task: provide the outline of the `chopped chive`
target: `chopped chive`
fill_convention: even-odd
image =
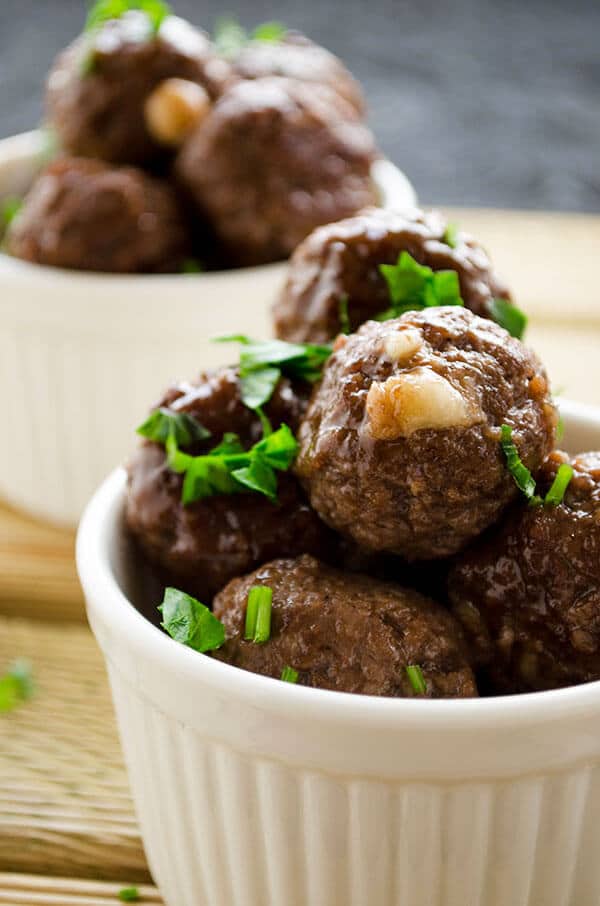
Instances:
[[[298,671],[291,667],[286,665],[282,670],[281,679],[282,681],[295,684],[298,681],[299,675]]]
[[[558,506],[563,500],[569,484],[574,474],[574,469],[569,463],[562,463],[559,468],[552,484],[544,499],[544,505]]]
[[[416,665],[411,665],[406,667],[406,671],[413,690],[415,693],[421,695],[427,693],[427,686],[420,666]]]
[[[505,456],[508,470],[511,474],[517,486],[529,501],[533,505],[538,505],[543,502],[540,497],[536,495],[536,483],[530,471],[521,460],[516,447],[512,440],[512,428],[504,423],[501,427],[501,446]]]
[[[504,298],[494,298],[489,306],[490,314],[493,320],[506,330],[514,337],[518,339],[522,339],[528,322],[527,316],[516,306]]]
[[[556,441],[559,442],[563,441],[565,430],[564,420],[562,415],[559,415],[556,432]]]
[[[118,899],[123,902],[135,902],[139,900],[140,896],[138,888],[134,886],[130,886],[132,887],[123,888],[119,891],[118,895]]]
[[[338,307],[339,315],[340,332],[345,335],[351,334],[351,325],[349,315],[348,306],[349,300],[347,295],[344,295],[340,298]]]
[[[245,640],[261,643],[268,641],[270,637],[272,602],[273,593],[271,588],[267,586],[255,586],[251,588],[248,596],[244,636]]]

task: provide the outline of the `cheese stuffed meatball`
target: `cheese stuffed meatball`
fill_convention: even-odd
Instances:
[[[408,560],[433,559],[454,554],[496,520],[519,493],[500,444],[502,424],[511,426],[521,459],[535,473],[552,448],[557,418],[544,368],[533,353],[496,324],[462,308],[449,306],[410,313],[386,322],[366,322],[355,335],[339,337],[299,430],[300,449],[295,468],[315,508],[324,521],[365,548],[398,554]]]
[[[214,614],[225,624],[226,642],[213,656],[245,670],[280,679],[285,669],[294,671],[300,684],[338,691],[393,697],[459,698],[477,696],[477,688],[465,651],[460,628],[449,613],[433,601],[412,590],[357,574],[348,574],[325,565],[311,556],[303,556],[296,559],[283,559],[265,564],[249,575],[230,582],[214,600]],[[269,639],[261,643],[245,639],[249,593],[254,587],[268,588],[272,597]]]

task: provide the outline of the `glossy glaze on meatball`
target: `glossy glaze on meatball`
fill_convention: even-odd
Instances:
[[[6,238],[7,251],[16,257],[43,265],[84,270],[120,273],[177,272],[189,251],[186,227],[174,193],[168,185],[135,168],[111,166],[95,159],[58,158],[42,172],[30,190],[18,215],[12,222]]]
[[[150,562],[161,570],[165,583],[177,586],[207,603],[232,577],[242,574],[271,558],[309,552],[326,554],[333,542],[331,534],[310,507],[298,483],[291,474],[281,474],[278,479],[278,503],[274,504],[257,492],[212,496],[186,506],[181,503],[182,477],[168,468],[163,447],[145,441],[129,462],[129,483],[126,510],[127,524]],[[167,392],[159,405],[192,415],[213,434],[209,440],[189,452],[200,454],[215,446],[228,431],[237,433],[245,447],[249,447],[262,437],[262,429],[258,417],[241,402],[237,370],[226,368],[200,377],[196,383],[176,385]],[[266,410],[275,428],[283,422],[295,430],[306,403],[303,387],[295,388],[283,378]]]
[[[177,160],[177,174],[204,216],[210,221],[226,250],[230,261],[239,265],[252,265],[286,258],[303,238],[320,224],[347,216],[376,199],[369,172],[376,151],[372,134],[358,118],[355,110],[327,87],[273,77],[238,82],[224,93],[197,131],[186,142]]]
[[[532,507],[523,502],[513,508],[502,525],[463,554],[451,572],[448,587],[454,611],[464,627],[477,663],[483,670],[494,692],[517,692],[542,690],[600,679],[600,452],[583,454],[571,459],[565,454],[555,451],[544,465],[539,476],[538,491],[543,495],[549,489],[561,464],[569,461],[576,471],[561,504]]]
[[[287,32],[281,41],[251,41],[243,47],[232,63],[235,73],[244,79],[255,79],[267,76],[281,76],[305,82],[326,85],[354,107],[358,113],[364,114],[365,108],[364,97],[360,86],[346,67],[334,54],[297,32]]]
[[[147,129],[144,105],[157,86],[169,79],[182,79],[202,86],[213,99],[218,95],[231,75],[229,64],[218,58],[207,36],[178,17],[166,17],[155,36],[152,32],[148,18],[140,11],[130,11],[118,18],[107,22],[94,32],[86,32],[59,56],[49,76],[47,96],[47,116],[63,147],[71,153],[118,163],[146,164],[164,153],[164,148]]]
[[[440,558],[455,553],[495,521],[519,493],[500,447],[501,424],[510,425],[522,460],[535,473],[552,448],[557,418],[544,369],[535,354],[497,325],[462,308],[444,307],[409,313],[388,322],[366,322],[355,335],[339,337],[299,430],[300,449],[295,468],[316,510],[327,523],[366,548],[397,553],[408,560]]]
[[[242,669],[279,679],[285,666],[290,666],[299,673],[298,683],[331,690],[391,697],[409,697],[415,695],[406,667],[420,666],[426,685],[423,697],[471,697],[477,695],[475,681],[467,660],[459,627],[448,612],[433,601],[412,590],[357,574],[347,574],[327,566],[310,556],[303,556],[295,560],[278,560],[264,565],[249,575],[232,581],[215,599],[214,612],[225,623],[227,642],[214,656]],[[273,591],[271,633],[269,641],[261,644],[243,640],[248,594],[251,587],[269,586]]]
[[[494,298],[510,298],[508,290],[494,273],[487,252],[471,237],[460,230],[448,238],[448,224],[439,213],[416,210],[401,213],[379,208],[370,208],[353,217],[320,227],[307,237],[292,255],[287,281],[274,308],[275,332],[280,338],[294,342],[325,342],[340,333],[340,301],[346,299],[350,324],[352,330],[390,307],[389,287],[378,269],[380,264],[395,264],[401,252],[406,251],[417,261],[435,271],[448,269],[458,272],[461,294],[466,307],[482,317],[490,317],[489,305]]]

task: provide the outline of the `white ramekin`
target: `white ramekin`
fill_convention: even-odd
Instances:
[[[91,624],[106,659],[124,751],[150,868],[168,906],[506,906],[594,906],[600,902],[600,682],[545,693],[487,699],[432,701],[369,698],[292,686],[233,668],[175,643],[139,614],[127,598],[139,593],[122,525],[125,476],[121,469],[108,478],[88,507],[79,530],[77,557]],[[600,449],[600,410],[564,402],[568,450]]]
[[[6,438],[0,449],[0,497],[38,516],[62,523],[75,523],[91,493],[116,462],[122,461],[134,442],[134,429],[166,385],[175,378],[189,378],[199,371],[226,361],[232,350],[209,342],[215,334],[246,333],[260,337],[271,335],[270,308],[285,278],[286,263],[196,275],[113,276],[53,269],[19,261],[0,253],[0,393],[5,405],[4,422]],[[47,144],[43,133],[33,132],[0,141],[0,198],[24,192],[44,160]],[[384,207],[400,208],[414,205],[417,197],[405,176],[388,160],[376,162],[373,173]]]

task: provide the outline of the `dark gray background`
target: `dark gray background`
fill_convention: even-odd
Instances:
[[[177,0],[176,10],[209,30],[222,12],[235,12],[246,25],[273,18],[303,30],[341,55],[364,83],[370,103],[371,121],[384,151],[408,172],[424,202],[600,211],[600,0],[457,0],[448,3],[429,0],[187,0]],[[0,0],[0,136],[30,128],[40,118],[43,77],[56,51],[81,29],[86,7],[82,0]]]

